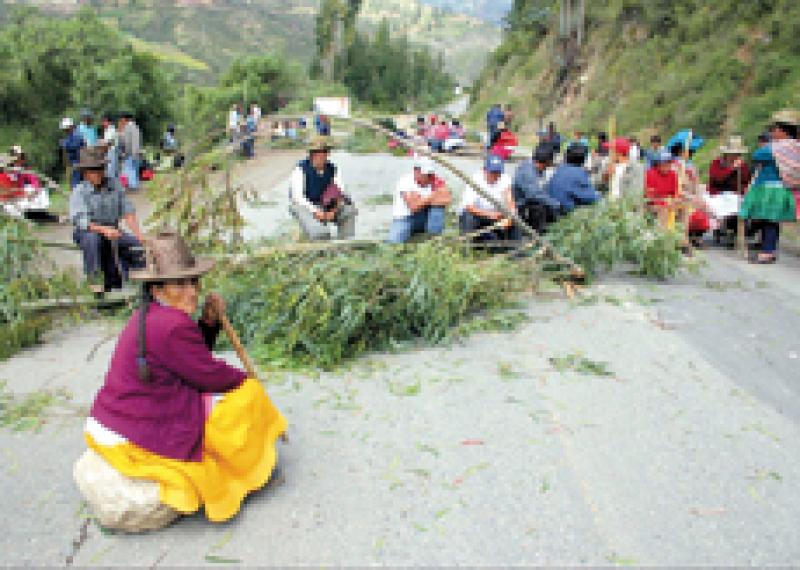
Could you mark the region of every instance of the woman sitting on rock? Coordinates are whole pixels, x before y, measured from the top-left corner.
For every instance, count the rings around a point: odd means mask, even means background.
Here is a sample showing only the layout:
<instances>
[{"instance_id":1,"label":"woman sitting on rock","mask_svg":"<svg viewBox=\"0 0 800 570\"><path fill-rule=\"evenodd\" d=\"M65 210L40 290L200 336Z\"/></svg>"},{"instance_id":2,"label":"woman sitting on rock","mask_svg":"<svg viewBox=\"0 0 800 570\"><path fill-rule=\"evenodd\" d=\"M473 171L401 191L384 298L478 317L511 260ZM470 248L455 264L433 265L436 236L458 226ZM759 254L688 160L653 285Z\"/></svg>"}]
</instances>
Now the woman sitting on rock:
<instances>
[{"instance_id":1,"label":"woman sitting on rock","mask_svg":"<svg viewBox=\"0 0 800 570\"><path fill-rule=\"evenodd\" d=\"M148 262L145 270L131 273L131 279L143 282L143 305L132 316L119 338L105 381L97 396L86 424L85 437L89 447L126 478L157 482L161 503L182 514L195 513L203 505L209 521L225 521L237 514L245 495L266 485L276 462L275 440L287 429L286 420L272 404L259 381L215 358L211 354L225 309L223 300L215 294L207 295L199 324L191 319L198 307L199 278L213 267L213 261L194 258L178 235L163 232L148 244ZM102 516L120 507L103 503L118 497L111 490L97 489L90 474L81 474L80 461L75 471L79 486L104 525L129 530L146 530L125 528L127 518Z\"/></svg>"}]
</instances>

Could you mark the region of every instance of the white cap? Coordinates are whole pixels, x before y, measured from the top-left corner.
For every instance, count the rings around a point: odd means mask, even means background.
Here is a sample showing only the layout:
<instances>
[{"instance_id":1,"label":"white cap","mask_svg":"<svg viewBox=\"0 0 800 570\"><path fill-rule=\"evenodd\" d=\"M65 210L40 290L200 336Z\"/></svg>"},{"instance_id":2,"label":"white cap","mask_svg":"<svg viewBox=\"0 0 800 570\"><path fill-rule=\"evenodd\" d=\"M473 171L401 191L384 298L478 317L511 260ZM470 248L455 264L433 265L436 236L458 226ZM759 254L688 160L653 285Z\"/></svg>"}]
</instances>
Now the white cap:
<instances>
[{"instance_id":1,"label":"white cap","mask_svg":"<svg viewBox=\"0 0 800 570\"><path fill-rule=\"evenodd\" d=\"M75 125L72 119L68 117L64 117L61 121L60 125L62 130L66 129L71 128Z\"/></svg>"},{"instance_id":2,"label":"white cap","mask_svg":"<svg viewBox=\"0 0 800 570\"><path fill-rule=\"evenodd\" d=\"M429 158L424 156L418 156L414 162L414 168L420 170L422 174L433 174L435 171L435 165L433 161Z\"/></svg>"}]
</instances>

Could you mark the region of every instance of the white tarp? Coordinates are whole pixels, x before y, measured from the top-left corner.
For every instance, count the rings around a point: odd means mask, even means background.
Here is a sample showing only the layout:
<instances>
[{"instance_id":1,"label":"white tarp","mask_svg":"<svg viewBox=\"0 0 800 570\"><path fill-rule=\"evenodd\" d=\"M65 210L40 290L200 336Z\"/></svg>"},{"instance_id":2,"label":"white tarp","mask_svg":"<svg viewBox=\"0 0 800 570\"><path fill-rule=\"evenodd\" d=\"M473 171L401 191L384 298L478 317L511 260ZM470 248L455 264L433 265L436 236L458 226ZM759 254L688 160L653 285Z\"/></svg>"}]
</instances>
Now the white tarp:
<instances>
[{"instance_id":1,"label":"white tarp","mask_svg":"<svg viewBox=\"0 0 800 570\"><path fill-rule=\"evenodd\" d=\"M314 99L314 109L317 114L326 115L330 117L346 118L350 118L350 99L347 97L318 97Z\"/></svg>"}]
</instances>

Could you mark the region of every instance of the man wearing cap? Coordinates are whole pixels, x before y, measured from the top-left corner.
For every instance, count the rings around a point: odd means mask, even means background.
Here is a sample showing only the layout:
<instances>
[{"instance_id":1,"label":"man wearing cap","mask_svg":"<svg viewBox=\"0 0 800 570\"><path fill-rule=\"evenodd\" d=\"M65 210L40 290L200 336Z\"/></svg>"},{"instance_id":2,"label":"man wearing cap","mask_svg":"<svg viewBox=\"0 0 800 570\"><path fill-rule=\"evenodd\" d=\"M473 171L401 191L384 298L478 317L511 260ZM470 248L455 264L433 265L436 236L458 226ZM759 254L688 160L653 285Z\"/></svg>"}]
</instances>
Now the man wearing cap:
<instances>
[{"instance_id":1,"label":"man wearing cap","mask_svg":"<svg viewBox=\"0 0 800 570\"><path fill-rule=\"evenodd\" d=\"M350 200L343 192L337 168L329 159L329 154L332 147L329 137L315 136L309 148L309 157L299 163L292 173L290 189L290 212L298 222L304 235L312 241L331 239L329 224L337 225L337 239L348 239L354 236L357 210Z\"/></svg>"},{"instance_id":2,"label":"man wearing cap","mask_svg":"<svg viewBox=\"0 0 800 570\"><path fill-rule=\"evenodd\" d=\"M139 252L143 239L135 210L118 181L106 177L106 156L103 148L83 148L80 161L76 166L83 175L83 181L75 187L70 197L70 218L74 226L73 239L83 252L84 270L93 292L98 293L122 284L118 280L123 278L128 268L137 268L142 266L143 261ZM132 235L119 230L120 220L125 222ZM100 283L100 272L105 274L105 286Z\"/></svg>"},{"instance_id":3,"label":"man wearing cap","mask_svg":"<svg viewBox=\"0 0 800 570\"><path fill-rule=\"evenodd\" d=\"M128 112L124 112L121 116L118 129L121 134L120 143L120 158L123 163L122 172L125 176L127 180L127 187L131 190L137 190L139 186L139 176L141 149L141 133L132 113Z\"/></svg>"},{"instance_id":4,"label":"man wearing cap","mask_svg":"<svg viewBox=\"0 0 800 570\"><path fill-rule=\"evenodd\" d=\"M73 188L81 181L81 176L80 171L75 167L80 160L80 154L81 148L85 146L85 142L75 127L73 120L68 117L62 119L60 125L65 136L59 143L64 153L66 166L71 169L70 182L70 187Z\"/></svg>"},{"instance_id":5,"label":"man wearing cap","mask_svg":"<svg viewBox=\"0 0 800 570\"><path fill-rule=\"evenodd\" d=\"M88 109L83 109L80 114L81 120L78 129L79 133L85 142L87 146L95 146L98 141L97 131L96 127L93 123L93 113Z\"/></svg>"},{"instance_id":6,"label":"man wearing cap","mask_svg":"<svg viewBox=\"0 0 800 570\"><path fill-rule=\"evenodd\" d=\"M402 177L397 183L393 203L393 222L390 230L389 243L399 244L407 242L413 234L426 233L430 235L440 235L444 229L446 208L451 204L451 195L443 180L435 176L434 162L428 158L422 157L415 160L413 172Z\"/></svg>"},{"instance_id":7,"label":"man wearing cap","mask_svg":"<svg viewBox=\"0 0 800 570\"><path fill-rule=\"evenodd\" d=\"M498 239L511 239L517 235L511 221L495 205L468 185L463 193L460 220L461 232L465 234L472 233L493 226L497 227L491 231L477 236L477 241L488 241ZM504 172L504 163L502 159L494 155L490 155L486 160L484 168L473 176L472 182L486 194L492 197L494 201L503 205L512 212L516 211L511 179Z\"/></svg>"}]
</instances>

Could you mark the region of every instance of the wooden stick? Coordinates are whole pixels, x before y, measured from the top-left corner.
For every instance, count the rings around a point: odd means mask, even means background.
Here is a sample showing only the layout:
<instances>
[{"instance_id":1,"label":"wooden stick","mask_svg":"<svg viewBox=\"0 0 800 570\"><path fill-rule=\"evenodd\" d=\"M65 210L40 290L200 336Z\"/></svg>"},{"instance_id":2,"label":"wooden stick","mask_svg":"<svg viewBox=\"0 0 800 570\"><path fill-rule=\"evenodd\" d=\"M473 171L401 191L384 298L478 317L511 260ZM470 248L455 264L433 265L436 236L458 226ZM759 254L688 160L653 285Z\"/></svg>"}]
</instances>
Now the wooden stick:
<instances>
[{"instance_id":1,"label":"wooden stick","mask_svg":"<svg viewBox=\"0 0 800 570\"><path fill-rule=\"evenodd\" d=\"M254 365L241 342L239 337L226 315L220 317L220 323L227 336L244 367L249 377L253 379L257 379L257 373Z\"/></svg>"}]
</instances>

